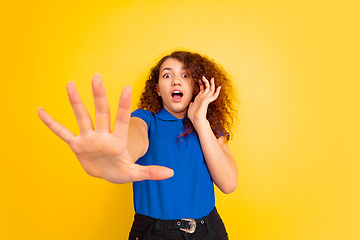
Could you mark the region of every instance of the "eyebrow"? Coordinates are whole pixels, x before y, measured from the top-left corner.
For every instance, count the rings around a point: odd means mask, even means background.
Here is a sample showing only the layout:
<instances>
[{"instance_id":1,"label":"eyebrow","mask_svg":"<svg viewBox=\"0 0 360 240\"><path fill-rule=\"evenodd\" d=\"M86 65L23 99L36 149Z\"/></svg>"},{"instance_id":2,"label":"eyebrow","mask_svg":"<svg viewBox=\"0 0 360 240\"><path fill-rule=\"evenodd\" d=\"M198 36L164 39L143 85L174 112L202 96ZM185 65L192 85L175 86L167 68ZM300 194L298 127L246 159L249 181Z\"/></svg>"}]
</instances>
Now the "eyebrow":
<instances>
[{"instance_id":1,"label":"eyebrow","mask_svg":"<svg viewBox=\"0 0 360 240\"><path fill-rule=\"evenodd\" d=\"M171 71L173 69L171 68L165 68L160 72L164 72L162 71L167 70Z\"/></svg>"},{"instance_id":2,"label":"eyebrow","mask_svg":"<svg viewBox=\"0 0 360 240\"><path fill-rule=\"evenodd\" d=\"M163 72L165 70L169 70L170 71L174 69L170 68L165 68L160 72ZM182 70L185 70L187 68L183 67Z\"/></svg>"}]
</instances>

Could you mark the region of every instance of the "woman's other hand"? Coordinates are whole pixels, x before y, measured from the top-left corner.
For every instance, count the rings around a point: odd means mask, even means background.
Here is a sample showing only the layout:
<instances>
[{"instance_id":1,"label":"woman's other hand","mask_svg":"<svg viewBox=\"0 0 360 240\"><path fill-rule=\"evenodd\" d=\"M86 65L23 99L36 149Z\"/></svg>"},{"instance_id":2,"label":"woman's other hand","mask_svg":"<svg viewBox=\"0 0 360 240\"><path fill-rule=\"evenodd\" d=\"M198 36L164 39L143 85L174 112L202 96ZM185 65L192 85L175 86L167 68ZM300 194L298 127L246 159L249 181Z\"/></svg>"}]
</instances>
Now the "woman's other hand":
<instances>
[{"instance_id":1,"label":"woman's other hand","mask_svg":"<svg viewBox=\"0 0 360 240\"><path fill-rule=\"evenodd\" d=\"M197 96L195 97L194 102L191 102L189 106L188 112L187 114L189 119L190 119L194 126L198 123L200 123L204 121L207 121L206 117L208 106L209 104L217 99L220 93L221 87L222 86L220 86L216 88L214 78L211 79L210 82L203 75L202 80L199 80L199 82L200 90Z\"/></svg>"}]
</instances>

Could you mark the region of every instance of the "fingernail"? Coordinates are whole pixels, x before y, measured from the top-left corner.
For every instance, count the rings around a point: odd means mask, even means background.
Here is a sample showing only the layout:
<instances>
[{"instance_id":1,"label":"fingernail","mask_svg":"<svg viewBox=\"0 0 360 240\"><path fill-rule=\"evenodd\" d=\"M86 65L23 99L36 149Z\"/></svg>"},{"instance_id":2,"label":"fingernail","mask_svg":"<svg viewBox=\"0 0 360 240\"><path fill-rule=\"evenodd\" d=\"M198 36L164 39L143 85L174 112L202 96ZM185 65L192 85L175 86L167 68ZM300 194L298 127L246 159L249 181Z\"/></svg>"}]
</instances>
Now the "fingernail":
<instances>
[{"instance_id":1,"label":"fingernail","mask_svg":"<svg viewBox=\"0 0 360 240\"><path fill-rule=\"evenodd\" d=\"M70 83L74 83L75 85L75 82L73 81L69 81L68 84Z\"/></svg>"},{"instance_id":2,"label":"fingernail","mask_svg":"<svg viewBox=\"0 0 360 240\"><path fill-rule=\"evenodd\" d=\"M44 108L40 107L39 106L38 111L43 109Z\"/></svg>"},{"instance_id":3,"label":"fingernail","mask_svg":"<svg viewBox=\"0 0 360 240\"><path fill-rule=\"evenodd\" d=\"M93 74L95 75L102 76L100 75L102 74L98 73Z\"/></svg>"}]
</instances>

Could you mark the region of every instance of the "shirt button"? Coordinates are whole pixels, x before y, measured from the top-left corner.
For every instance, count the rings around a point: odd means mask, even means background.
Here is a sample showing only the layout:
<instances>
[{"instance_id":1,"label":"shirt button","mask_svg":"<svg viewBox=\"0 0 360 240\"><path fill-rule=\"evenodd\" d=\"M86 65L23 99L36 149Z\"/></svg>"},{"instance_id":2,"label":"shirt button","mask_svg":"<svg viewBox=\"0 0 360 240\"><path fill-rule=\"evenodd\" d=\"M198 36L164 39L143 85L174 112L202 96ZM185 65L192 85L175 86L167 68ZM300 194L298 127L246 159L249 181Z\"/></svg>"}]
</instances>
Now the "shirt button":
<instances>
[{"instance_id":1,"label":"shirt button","mask_svg":"<svg viewBox=\"0 0 360 240\"><path fill-rule=\"evenodd\" d=\"M179 140L182 142L183 142L183 139Z\"/></svg>"}]
</instances>

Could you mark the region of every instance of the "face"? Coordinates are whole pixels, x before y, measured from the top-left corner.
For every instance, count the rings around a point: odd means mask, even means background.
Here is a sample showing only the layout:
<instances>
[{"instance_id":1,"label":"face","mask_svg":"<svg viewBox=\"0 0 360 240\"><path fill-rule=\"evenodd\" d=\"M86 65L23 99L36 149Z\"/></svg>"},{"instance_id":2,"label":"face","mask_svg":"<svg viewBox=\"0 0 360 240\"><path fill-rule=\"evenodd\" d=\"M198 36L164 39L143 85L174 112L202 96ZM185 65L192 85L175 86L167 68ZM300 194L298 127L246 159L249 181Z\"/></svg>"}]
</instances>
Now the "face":
<instances>
[{"instance_id":1,"label":"face","mask_svg":"<svg viewBox=\"0 0 360 240\"><path fill-rule=\"evenodd\" d=\"M161 97L163 102L164 108L174 116L178 118L182 118L185 117L189 104L193 97L193 79L189 71L185 67L184 65L185 64L174 58L170 58L163 62L160 68L159 80L157 86L157 94Z\"/></svg>"}]
</instances>

